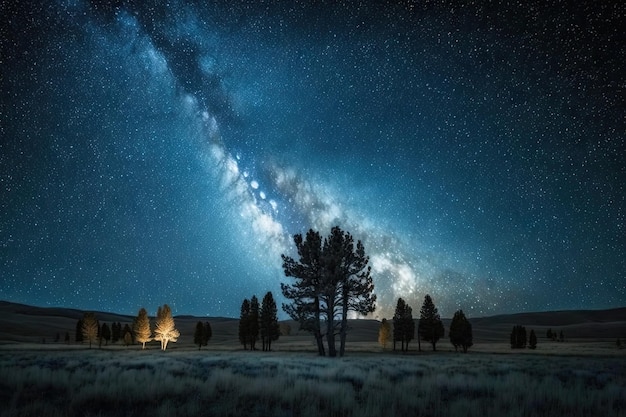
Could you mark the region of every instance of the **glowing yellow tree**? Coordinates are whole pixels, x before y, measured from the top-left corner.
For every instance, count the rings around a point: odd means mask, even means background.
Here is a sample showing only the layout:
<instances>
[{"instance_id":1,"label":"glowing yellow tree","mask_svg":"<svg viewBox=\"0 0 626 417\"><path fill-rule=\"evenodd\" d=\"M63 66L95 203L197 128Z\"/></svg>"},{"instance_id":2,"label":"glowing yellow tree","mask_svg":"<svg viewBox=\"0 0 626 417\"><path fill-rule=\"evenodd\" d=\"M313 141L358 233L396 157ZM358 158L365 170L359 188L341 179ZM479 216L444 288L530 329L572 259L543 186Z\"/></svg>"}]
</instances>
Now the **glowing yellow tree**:
<instances>
[{"instance_id":1,"label":"glowing yellow tree","mask_svg":"<svg viewBox=\"0 0 626 417\"><path fill-rule=\"evenodd\" d=\"M175 324L172 315L171 309L166 303L163 306L158 308L156 322L155 335L154 340L157 340L161 342L161 349L166 350L168 342L176 342L180 335L179 331L175 328Z\"/></svg>"},{"instance_id":2,"label":"glowing yellow tree","mask_svg":"<svg viewBox=\"0 0 626 417\"><path fill-rule=\"evenodd\" d=\"M133 328L135 335L135 339L138 343L142 343L142 349L145 349L145 343L151 341L152 339L151 335L150 322L145 308L141 308L138 313L138 315L134 323Z\"/></svg>"}]
</instances>

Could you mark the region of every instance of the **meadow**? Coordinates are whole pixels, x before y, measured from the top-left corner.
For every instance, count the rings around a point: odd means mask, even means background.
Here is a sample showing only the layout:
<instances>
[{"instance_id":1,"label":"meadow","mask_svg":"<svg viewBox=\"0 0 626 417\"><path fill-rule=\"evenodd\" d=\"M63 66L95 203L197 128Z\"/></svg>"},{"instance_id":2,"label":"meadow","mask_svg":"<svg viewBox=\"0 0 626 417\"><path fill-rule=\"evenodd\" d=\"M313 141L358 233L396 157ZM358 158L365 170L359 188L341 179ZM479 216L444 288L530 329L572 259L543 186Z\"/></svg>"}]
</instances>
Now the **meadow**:
<instances>
[{"instance_id":1,"label":"meadow","mask_svg":"<svg viewBox=\"0 0 626 417\"><path fill-rule=\"evenodd\" d=\"M626 359L624 355L561 355L472 352L464 354L447 351L403 354L391 352L349 352L345 358L322 358L309 351L254 352L231 350L195 350L191 347L160 351L153 347L145 351L117 346L90 350L82 346L52 346L4 345L0 351L0 415L4 417L29 416L248 416L452 416L626 416Z\"/></svg>"}]
</instances>

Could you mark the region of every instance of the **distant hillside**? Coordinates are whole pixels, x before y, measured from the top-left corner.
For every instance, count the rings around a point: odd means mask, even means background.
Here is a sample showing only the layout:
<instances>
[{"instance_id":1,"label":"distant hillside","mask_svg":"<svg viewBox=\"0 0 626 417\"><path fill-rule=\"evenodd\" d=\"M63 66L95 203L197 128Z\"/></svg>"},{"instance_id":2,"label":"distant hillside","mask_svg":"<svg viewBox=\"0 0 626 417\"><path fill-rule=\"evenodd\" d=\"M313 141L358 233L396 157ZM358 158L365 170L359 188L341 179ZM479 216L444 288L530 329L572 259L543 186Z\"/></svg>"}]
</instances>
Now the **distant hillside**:
<instances>
[{"instance_id":1,"label":"distant hillside","mask_svg":"<svg viewBox=\"0 0 626 417\"><path fill-rule=\"evenodd\" d=\"M513 325L522 325L535 330L539 337L543 337L548 329L563 331L568 339L615 339L619 337L626 339L626 308L618 308L603 310L582 310L523 313L474 318L469 317L472 324L475 342L506 342ZM38 307L4 301L0 301L0 343L21 342L41 342L44 338L51 342L59 333L62 340L66 332L70 333L71 339L74 340L77 320L83 316L83 311L74 309ZM238 345L238 319L219 317L199 317L188 315L181 315L175 317L183 342L191 343L196 321L209 321L213 329L212 345L233 346ZM351 320L350 327L349 340L357 342L371 342L377 340L379 321L369 320ZM97 318L102 322L118 322L131 324L134 317L107 312L96 312ZM298 330L298 324L292 321L286 321L292 329L290 339L307 343L311 341L310 335ZM450 320L445 318L446 337Z\"/></svg>"}]
</instances>

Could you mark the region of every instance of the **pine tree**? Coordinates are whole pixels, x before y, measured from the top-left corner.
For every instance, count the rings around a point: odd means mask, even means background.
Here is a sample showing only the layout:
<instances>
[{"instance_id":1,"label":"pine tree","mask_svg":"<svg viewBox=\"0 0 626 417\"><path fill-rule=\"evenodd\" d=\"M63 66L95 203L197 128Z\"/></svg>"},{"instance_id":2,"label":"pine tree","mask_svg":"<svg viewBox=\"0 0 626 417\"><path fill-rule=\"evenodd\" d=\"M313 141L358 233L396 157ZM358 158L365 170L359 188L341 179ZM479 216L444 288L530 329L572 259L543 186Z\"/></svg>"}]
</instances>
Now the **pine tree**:
<instances>
[{"instance_id":1,"label":"pine tree","mask_svg":"<svg viewBox=\"0 0 626 417\"><path fill-rule=\"evenodd\" d=\"M247 346L249 342L249 328L250 306L250 302L248 299L244 299L241 306L241 311L240 316L239 327L238 331L240 343L243 344L245 350L247 350Z\"/></svg>"},{"instance_id":2,"label":"pine tree","mask_svg":"<svg viewBox=\"0 0 626 417\"><path fill-rule=\"evenodd\" d=\"M531 349L536 349L537 345L537 338L535 333L533 329L532 331L531 329L529 337L529 341L528 348Z\"/></svg>"},{"instance_id":3,"label":"pine tree","mask_svg":"<svg viewBox=\"0 0 626 417\"><path fill-rule=\"evenodd\" d=\"M103 338L105 341L105 345L108 345L108 343L111 338L111 331L109 327L106 323L103 323L101 327L100 337L101 341Z\"/></svg>"},{"instance_id":4,"label":"pine tree","mask_svg":"<svg viewBox=\"0 0 626 417\"><path fill-rule=\"evenodd\" d=\"M510 338L511 348L526 348L527 342L527 336L525 327L516 324L513 328Z\"/></svg>"},{"instance_id":5,"label":"pine tree","mask_svg":"<svg viewBox=\"0 0 626 417\"><path fill-rule=\"evenodd\" d=\"M251 350L256 350L256 342L259 337L259 328L260 308L258 298L254 294L250 300L250 313L248 319L248 342L249 340Z\"/></svg>"},{"instance_id":6,"label":"pine tree","mask_svg":"<svg viewBox=\"0 0 626 417\"><path fill-rule=\"evenodd\" d=\"M84 314L82 322L82 332L83 340L89 341L89 348L91 348L92 344L96 342L98 338L99 325L94 313L90 312Z\"/></svg>"},{"instance_id":7,"label":"pine tree","mask_svg":"<svg viewBox=\"0 0 626 417\"><path fill-rule=\"evenodd\" d=\"M427 294L420 312L419 328L418 332L422 340L431 342L433 350L434 352L436 349L436 344L440 338L444 337L444 327L437 309L430 295Z\"/></svg>"},{"instance_id":8,"label":"pine tree","mask_svg":"<svg viewBox=\"0 0 626 417\"><path fill-rule=\"evenodd\" d=\"M207 345L209 340L212 338L212 330L211 326L209 322L205 322L204 327L204 338L206 342L205 345Z\"/></svg>"},{"instance_id":9,"label":"pine tree","mask_svg":"<svg viewBox=\"0 0 626 417\"><path fill-rule=\"evenodd\" d=\"M277 317L277 307L271 292L267 292L262 301L260 316L260 331L262 343L262 351L271 351L271 342L277 340L280 335L280 330Z\"/></svg>"},{"instance_id":10,"label":"pine tree","mask_svg":"<svg viewBox=\"0 0 626 417\"><path fill-rule=\"evenodd\" d=\"M170 307L166 303L163 306L158 308L154 334L155 335L154 340L157 340L161 342L161 349L166 350L169 342L176 342L181 333L175 328L175 324Z\"/></svg>"},{"instance_id":11,"label":"pine tree","mask_svg":"<svg viewBox=\"0 0 626 417\"><path fill-rule=\"evenodd\" d=\"M393 318L394 324L393 332L394 350L396 349L396 341L401 341L401 351L408 351L409 342L414 338L415 327L412 315L412 308L406 304L406 302L401 298L399 298L397 304L395 313Z\"/></svg>"},{"instance_id":12,"label":"pine tree","mask_svg":"<svg viewBox=\"0 0 626 417\"><path fill-rule=\"evenodd\" d=\"M390 324L384 317L379 327L378 341L381 346L384 351L388 342L392 335L391 325Z\"/></svg>"},{"instance_id":13,"label":"pine tree","mask_svg":"<svg viewBox=\"0 0 626 417\"><path fill-rule=\"evenodd\" d=\"M75 340L78 343L82 343L83 341L83 320L82 318L78 320L76 325Z\"/></svg>"},{"instance_id":14,"label":"pine tree","mask_svg":"<svg viewBox=\"0 0 626 417\"><path fill-rule=\"evenodd\" d=\"M198 321L196 325L195 331L194 334L194 344L198 345L199 351L201 348L201 346L206 346L208 341L206 338L206 333L204 324L200 321Z\"/></svg>"},{"instance_id":15,"label":"pine tree","mask_svg":"<svg viewBox=\"0 0 626 417\"><path fill-rule=\"evenodd\" d=\"M449 339L457 351L460 346L465 354L469 348L473 345L472 326L461 309L454 314L449 331Z\"/></svg>"},{"instance_id":16,"label":"pine tree","mask_svg":"<svg viewBox=\"0 0 626 417\"><path fill-rule=\"evenodd\" d=\"M113 322L112 326L111 327L112 332L111 343L115 343L120 340L121 336L121 329L122 331L121 324L118 322Z\"/></svg>"},{"instance_id":17,"label":"pine tree","mask_svg":"<svg viewBox=\"0 0 626 417\"><path fill-rule=\"evenodd\" d=\"M67 332L65 334L65 342L66 344L70 344L70 334L71 333Z\"/></svg>"},{"instance_id":18,"label":"pine tree","mask_svg":"<svg viewBox=\"0 0 626 417\"><path fill-rule=\"evenodd\" d=\"M150 326L150 321L146 309L142 307L138 312L138 316L134 319L133 326L133 330L135 335L135 339L137 342L142 344L142 350L145 349L145 344L153 340L152 336L152 332Z\"/></svg>"},{"instance_id":19,"label":"pine tree","mask_svg":"<svg viewBox=\"0 0 626 417\"><path fill-rule=\"evenodd\" d=\"M546 336L546 338L550 340L553 339L553 335L552 330L550 327L547 331Z\"/></svg>"},{"instance_id":20,"label":"pine tree","mask_svg":"<svg viewBox=\"0 0 626 417\"><path fill-rule=\"evenodd\" d=\"M129 325L127 324L126 323L122 332L125 346L128 346L133 343L132 333Z\"/></svg>"}]
</instances>

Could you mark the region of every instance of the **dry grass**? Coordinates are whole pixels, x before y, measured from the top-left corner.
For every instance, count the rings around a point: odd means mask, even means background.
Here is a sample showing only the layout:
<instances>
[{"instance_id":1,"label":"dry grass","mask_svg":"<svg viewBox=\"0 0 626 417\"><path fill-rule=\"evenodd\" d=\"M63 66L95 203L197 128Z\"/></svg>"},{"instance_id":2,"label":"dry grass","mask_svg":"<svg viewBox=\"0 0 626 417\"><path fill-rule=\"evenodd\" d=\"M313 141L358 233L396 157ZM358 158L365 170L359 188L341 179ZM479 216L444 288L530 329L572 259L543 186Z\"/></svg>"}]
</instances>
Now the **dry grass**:
<instances>
[{"instance_id":1,"label":"dry grass","mask_svg":"<svg viewBox=\"0 0 626 417\"><path fill-rule=\"evenodd\" d=\"M203 415L236 416L365 416L398 415L453 416L584 416L599 415L626 416L626 365L623 357L567 356L431 353L404 355L385 353L355 353L343 359L318 358L307 352L236 352L196 351L182 349L164 352L116 349L104 350L13 350L5 346L0 355L0 408L2 416L116 416L171 415L186 416Z\"/></svg>"}]
</instances>

